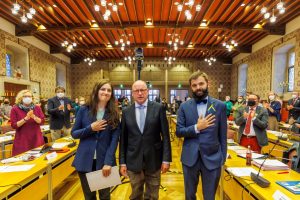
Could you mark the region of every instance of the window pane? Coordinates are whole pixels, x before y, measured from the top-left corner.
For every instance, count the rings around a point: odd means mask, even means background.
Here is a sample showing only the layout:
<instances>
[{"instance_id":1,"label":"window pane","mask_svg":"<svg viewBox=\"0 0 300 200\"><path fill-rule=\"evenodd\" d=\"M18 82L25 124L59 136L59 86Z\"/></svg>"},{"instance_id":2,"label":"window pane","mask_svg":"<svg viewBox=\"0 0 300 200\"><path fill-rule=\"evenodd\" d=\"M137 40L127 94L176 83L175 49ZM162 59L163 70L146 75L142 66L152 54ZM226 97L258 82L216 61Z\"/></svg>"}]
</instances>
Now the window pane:
<instances>
[{"instance_id":1,"label":"window pane","mask_svg":"<svg viewBox=\"0 0 300 200\"><path fill-rule=\"evenodd\" d=\"M289 55L289 66L294 66L295 64L295 52L291 52Z\"/></svg>"},{"instance_id":2,"label":"window pane","mask_svg":"<svg viewBox=\"0 0 300 200\"><path fill-rule=\"evenodd\" d=\"M11 69L11 55L7 54L6 55L6 76L11 77L12 76Z\"/></svg>"},{"instance_id":3,"label":"window pane","mask_svg":"<svg viewBox=\"0 0 300 200\"><path fill-rule=\"evenodd\" d=\"M288 86L288 90L289 92L293 91L294 87L294 67L290 67L288 71L288 81L289 85Z\"/></svg>"}]
</instances>

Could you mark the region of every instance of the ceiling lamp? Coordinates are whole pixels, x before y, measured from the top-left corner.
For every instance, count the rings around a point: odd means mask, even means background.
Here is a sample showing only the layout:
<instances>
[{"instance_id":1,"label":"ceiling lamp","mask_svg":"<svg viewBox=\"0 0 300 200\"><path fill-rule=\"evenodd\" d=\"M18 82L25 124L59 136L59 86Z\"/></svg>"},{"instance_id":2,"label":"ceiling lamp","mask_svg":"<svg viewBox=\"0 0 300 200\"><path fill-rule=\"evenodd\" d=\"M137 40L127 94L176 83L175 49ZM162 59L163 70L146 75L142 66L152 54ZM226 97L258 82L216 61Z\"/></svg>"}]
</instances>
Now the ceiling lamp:
<instances>
[{"instance_id":1,"label":"ceiling lamp","mask_svg":"<svg viewBox=\"0 0 300 200\"><path fill-rule=\"evenodd\" d=\"M271 16L270 12L267 12L267 8L265 7L264 6L261 10L261 14L263 14L264 18L265 19L269 19L271 23L275 23L277 18L275 15L275 9L273 9L272 16ZM277 9L279 14L283 14L285 13L285 9L284 4L282 1L283 0L279 0L279 1L276 6L276 10Z\"/></svg>"},{"instance_id":2,"label":"ceiling lamp","mask_svg":"<svg viewBox=\"0 0 300 200\"><path fill-rule=\"evenodd\" d=\"M124 51L127 44L127 46L130 46L130 41L126 35L122 34L120 39L115 41L115 45L118 46L120 46L121 51Z\"/></svg>"},{"instance_id":3,"label":"ceiling lamp","mask_svg":"<svg viewBox=\"0 0 300 200\"><path fill-rule=\"evenodd\" d=\"M20 18L22 23L27 23L28 21L28 19L32 19L35 14L36 14L36 10L33 7L29 8L29 12L27 14L24 8L23 10L23 14ZM13 4L13 9L12 7L11 11L13 15L17 15L18 13L21 9L21 5L16 1L17 2Z\"/></svg>"},{"instance_id":4,"label":"ceiling lamp","mask_svg":"<svg viewBox=\"0 0 300 200\"><path fill-rule=\"evenodd\" d=\"M216 58L213 56L209 56L203 60L208 63L210 65L212 65L212 63L216 62Z\"/></svg>"},{"instance_id":5,"label":"ceiling lamp","mask_svg":"<svg viewBox=\"0 0 300 200\"><path fill-rule=\"evenodd\" d=\"M89 67L90 66L95 62L96 62L96 59L94 58L88 57L84 59L84 62L88 63Z\"/></svg>"},{"instance_id":6,"label":"ceiling lamp","mask_svg":"<svg viewBox=\"0 0 300 200\"><path fill-rule=\"evenodd\" d=\"M236 47L238 46L238 43L234 40L233 39L229 42L225 42L225 40L222 44L222 46L226 47L226 49L230 52Z\"/></svg>"},{"instance_id":7,"label":"ceiling lamp","mask_svg":"<svg viewBox=\"0 0 300 200\"><path fill-rule=\"evenodd\" d=\"M109 18L111 14L111 10L115 12L119 11L118 10L118 5L113 2L108 4L106 0L101 0L100 3L100 5L96 4L94 5L94 9L96 12L100 12L101 8L100 6L104 7L105 9L103 16L103 19L107 21ZM120 7L123 4L119 4Z\"/></svg>"},{"instance_id":8,"label":"ceiling lamp","mask_svg":"<svg viewBox=\"0 0 300 200\"><path fill-rule=\"evenodd\" d=\"M179 43L181 45L184 45L184 41L182 39L180 42L180 36L177 35L179 34L171 34L169 35L168 33L168 37L169 36L171 37L169 41L168 40L168 44L172 47L173 45L173 48L175 51L178 50Z\"/></svg>"},{"instance_id":9,"label":"ceiling lamp","mask_svg":"<svg viewBox=\"0 0 300 200\"><path fill-rule=\"evenodd\" d=\"M185 10L184 12L187 20L191 20L193 16L192 17L191 10L193 9L194 5L195 7L196 12L199 12L201 9L201 5L199 4L195 5L195 3L195 1L193 0L188 0L188 2L183 3L185 4L181 4L177 2L174 4L177 5L177 10L180 12L184 10Z\"/></svg>"},{"instance_id":10,"label":"ceiling lamp","mask_svg":"<svg viewBox=\"0 0 300 200\"><path fill-rule=\"evenodd\" d=\"M165 50L166 54L165 58L164 56L164 62L165 60L168 64L172 64L172 62L176 61L176 60L175 56L171 56L171 51L169 51Z\"/></svg>"},{"instance_id":11,"label":"ceiling lamp","mask_svg":"<svg viewBox=\"0 0 300 200\"><path fill-rule=\"evenodd\" d=\"M132 59L134 62L135 58L136 57L127 56L129 57L125 57L124 60L129 62L128 63L128 64L132 64Z\"/></svg>"},{"instance_id":12,"label":"ceiling lamp","mask_svg":"<svg viewBox=\"0 0 300 200\"><path fill-rule=\"evenodd\" d=\"M62 47L66 48L67 52L71 52L77 45L78 44L74 41L73 43L69 43L68 40L66 40L62 42L61 45Z\"/></svg>"}]
</instances>

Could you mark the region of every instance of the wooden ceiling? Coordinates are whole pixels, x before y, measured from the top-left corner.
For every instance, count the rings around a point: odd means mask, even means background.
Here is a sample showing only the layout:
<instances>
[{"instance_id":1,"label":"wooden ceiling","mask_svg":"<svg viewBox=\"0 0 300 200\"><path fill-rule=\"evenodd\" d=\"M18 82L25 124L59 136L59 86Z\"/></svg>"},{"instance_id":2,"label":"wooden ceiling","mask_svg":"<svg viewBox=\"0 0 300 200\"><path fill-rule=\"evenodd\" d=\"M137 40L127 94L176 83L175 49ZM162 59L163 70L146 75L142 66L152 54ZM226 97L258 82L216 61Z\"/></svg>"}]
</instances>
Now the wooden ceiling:
<instances>
[{"instance_id":1,"label":"wooden ceiling","mask_svg":"<svg viewBox=\"0 0 300 200\"><path fill-rule=\"evenodd\" d=\"M11 11L16 0L0 0L0 16L15 24L17 36L25 36L32 35L50 45L51 53L63 53L71 57L73 62L81 60L91 54L98 59L120 59L126 56L133 56L135 47L144 47L144 57L162 57L169 55L184 59L204 59L209 53L218 59L228 61L241 52L251 53L251 45L260 39L270 34L285 35L285 24L300 15L300 0L282 0L287 11L281 16L275 8L279 0L195 0L195 4L191 9L192 19L188 21L184 13L185 7L180 13L177 9L177 3L185 4L189 0L107 0L107 3L118 4L117 12L112 11L111 6L106 6L112 12L108 20L104 20L103 15L105 11L105 7L100 6L100 11L95 11L94 5L101 5L99 0L17 0L22 7L17 16L13 15ZM260 11L262 7L266 7L271 14L274 8L277 21L273 24L264 18ZM31 20L24 24L20 20L24 8L27 13L32 6L37 12ZM68 53L65 48L61 48L61 44L66 38L70 42L76 41L77 45L72 52ZM239 45L231 53L221 44L230 39L237 41ZM130 46L126 46L124 51L120 50L120 45L116 46L115 41L123 38L130 41ZM167 43L172 39L173 43L176 38L183 42L176 51ZM196 3L203 7L198 13L195 8ZM146 26L148 19L152 22L153 26ZM263 28L253 28L257 24L261 24ZM199 25L206 20L207 27ZM153 43L153 47L146 47L149 42ZM91 26L97 22L96 28ZM42 24L46 29L41 29Z\"/></svg>"}]
</instances>

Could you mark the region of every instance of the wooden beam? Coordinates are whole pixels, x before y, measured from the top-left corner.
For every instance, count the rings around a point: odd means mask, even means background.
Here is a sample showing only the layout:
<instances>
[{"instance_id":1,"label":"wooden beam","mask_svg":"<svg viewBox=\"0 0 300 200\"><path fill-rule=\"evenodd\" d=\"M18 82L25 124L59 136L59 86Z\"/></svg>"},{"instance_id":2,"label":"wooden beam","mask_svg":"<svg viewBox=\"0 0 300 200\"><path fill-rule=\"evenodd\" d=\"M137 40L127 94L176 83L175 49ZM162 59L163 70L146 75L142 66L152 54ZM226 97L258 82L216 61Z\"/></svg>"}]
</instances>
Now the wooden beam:
<instances>
[{"instance_id":1,"label":"wooden beam","mask_svg":"<svg viewBox=\"0 0 300 200\"><path fill-rule=\"evenodd\" d=\"M143 23L141 22L137 24L132 23L132 24L126 23L128 24L119 25L105 24L107 25L102 24L98 24L99 27L95 28L91 28L90 24L83 25L79 25L73 26L71 25L67 27L59 26L45 27L48 28L44 30L40 30L36 28L24 26L17 25L16 29L16 33L25 33L29 35L32 35L37 32L59 32L66 31L70 32L74 31L78 31L109 30L127 30L145 28L162 28L181 29L198 30L196 29L205 30L214 30L243 31L247 31L266 32L270 34L277 35L285 35L285 26L265 26L259 29L254 28L253 29L254 25L247 26L243 25L230 25L232 24L224 25L220 25L211 23L204 27L200 27L198 23L198 25L194 25L190 23L181 23L177 25L174 23L166 24L168 23L155 23L153 27L148 27ZM19 36L21 35L16 35Z\"/></svg>"},{"instance_id":2,"label":"wooden beam","mask_svg":"<svg viewBox=\"0 0 300 200\"><path fill-rule=\"evenodd\" d=\"M115 47L113 48L108 48L104 45L100 45L102 44L98 45L91 45L87 47L85 46L78 46L74 48L74 51L81 51L102 50L114 50L119 49ZM189 48L181 46L178 46L178 49L192 49L211 50L209 51L218 50L222 50L227 51L226 48L221 45L215 46L217 45L196 45L192 48ZM132 50L133 50L137 47L148 48L163 48L165 49L171 47L167 44L153 44L153 47L147 47L147 45L146 43L143 43L135 45L130 45L130 47L126 47L127 49L129 48ZM232 50L235 51L242 53L251 53L252 47L253 46L243 46L241 47L237 47ZM66 49L61 47L55 46L51 46L50 49L50 53L61 53L66 51Z\"/></svg>"}]
</instances>

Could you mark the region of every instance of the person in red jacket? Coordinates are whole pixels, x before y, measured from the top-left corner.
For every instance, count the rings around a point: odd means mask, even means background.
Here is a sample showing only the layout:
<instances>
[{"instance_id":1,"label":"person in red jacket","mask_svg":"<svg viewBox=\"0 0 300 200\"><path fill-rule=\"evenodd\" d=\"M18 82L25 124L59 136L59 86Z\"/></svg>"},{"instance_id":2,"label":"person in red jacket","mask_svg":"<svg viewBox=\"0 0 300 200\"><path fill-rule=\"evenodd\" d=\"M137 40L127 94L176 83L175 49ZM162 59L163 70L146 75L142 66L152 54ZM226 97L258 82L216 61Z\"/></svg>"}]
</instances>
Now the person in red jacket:
<instances>
[{"instance_id":1,"label":"person in red jacket","mask_svg":"<svg viewBox=\"0 0 300 200\"><path fill-rule=\"evenodd\" d=\"M15 139L13 144L12 155L13 156L20 154L29 150L40 146L44 144L44 139L40 127L40 125L44 123L44 115L40 107L34 105L32 92L29 90L22 90L17 94L16 99L16 103L13 107L10 114L11 124L12 128L16 129Z\"/></svg>"}]
</instances>

